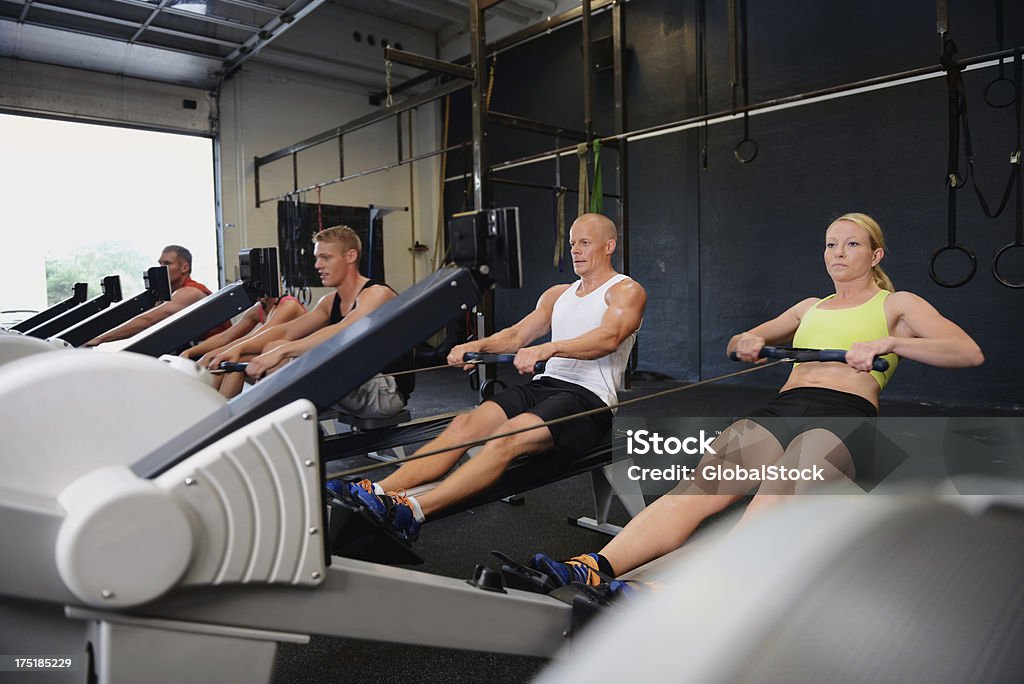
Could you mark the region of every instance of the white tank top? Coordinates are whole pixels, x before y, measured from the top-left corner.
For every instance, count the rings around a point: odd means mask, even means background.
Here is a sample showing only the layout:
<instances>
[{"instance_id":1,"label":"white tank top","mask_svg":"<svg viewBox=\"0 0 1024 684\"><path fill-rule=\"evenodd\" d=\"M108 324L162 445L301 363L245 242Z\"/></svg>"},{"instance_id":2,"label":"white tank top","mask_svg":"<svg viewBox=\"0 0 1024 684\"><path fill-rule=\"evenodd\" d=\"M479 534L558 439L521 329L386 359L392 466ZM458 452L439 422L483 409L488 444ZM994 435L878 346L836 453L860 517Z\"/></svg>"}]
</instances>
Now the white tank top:
<instances>
[{"instance_id":1,"label":"white tank top","mask_svg":"<svg viewBox=\"0 0 1024 684\"><path fill-rule=\"evenodd\" d=\"M547 360L544 372L534 378L550 377L580 385L592 392L608 405L617 403L617 390L621 387L624 373L636 336L635 331L622 341L614 352L596 360L584 360L556 357ZM616 274L600 287L581 298L575 295L583 280L570 285L554 304L551 323L552 341L575 338L599 327L608 307L604 300L608 289L629 277L622 274Z\"/></svg>"}]
</instances>

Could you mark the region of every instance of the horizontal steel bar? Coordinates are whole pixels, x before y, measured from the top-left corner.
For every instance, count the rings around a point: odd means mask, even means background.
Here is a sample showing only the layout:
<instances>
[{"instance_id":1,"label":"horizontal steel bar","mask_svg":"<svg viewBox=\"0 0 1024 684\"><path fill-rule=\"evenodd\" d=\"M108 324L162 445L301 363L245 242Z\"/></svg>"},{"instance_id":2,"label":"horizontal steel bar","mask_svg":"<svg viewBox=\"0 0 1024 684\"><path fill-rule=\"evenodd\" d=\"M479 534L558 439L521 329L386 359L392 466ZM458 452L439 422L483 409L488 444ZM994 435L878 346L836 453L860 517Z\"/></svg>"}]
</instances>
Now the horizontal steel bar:
<instances>
[{"instance_id":1,"label":"horizontal steel bar","mask_svg":"<svg viewBox=\"0 0 1024 684\"><path fill-rule=\"evenodd\" d=\"M577 7L516 32L489 45L485 49L485 53L489 56L508 49L533 38L580 19L582 15L582 7ZM392 87L392 94L398 93L426 82L435 77L433 74L421 74ZM613 0L596 0L590 4L592 13L613 6ZM381 91L370 94L370 102L376 104L383 100L385 93ZM465 55L451 62L458 65L470 64L470 55Z\"/></svg>"},{"instance_id":2,"label":"horizontal steel bar","mask_svg":"<svg viewBox=\"0 0 1024 684\"><path fill-rule=\"evenodd\" d=\"M539 189L552 191L562 189L569 193L578 194L578 188L562 186L556 186L504 178L492 177L491 180L494 183ZM602 195L609 198L620 199L621 195L604 192Z\"/></svg>"},{"instance_id":3,"label":"horizontal steel bar","mask_svg":"<svg viewBox=\"0 0 1024 684\"><path fill-rule=\"evenodd\" d=\"M475 74L472 68L434 59L410 52L388 47L384 52L385 59L432 72L444 74L468 80L472 80Z\"/></svg>"},{"instance_id":4,"label":"horizontal steel bar","mask_svg":"<svg viewBox=\"0 0 1024 684\"><path fill-rule=\"evenodd\" d=\"M412 109L455 92L471 84L460 79L448 82L436 88L393 105L351 121L347 123L261 157L256 157L255 162L257 166L262 166L290 155L386 119L405 111Z\"/></svg>"},{"instance_id":5,"label":"horizontal steel bar","mask_svg":"<svg viewBox=\"0 0 1024 684\"><path fill-rule=\"evenodd\" d=\"M192 19L198 21L242 30L255 31L259 31L261 27L238 20L230 19L212 15L205 15L171 6L172 7L163 6L160 13ZM153 4L144 0L113 0L119 3L142 8L154 8Z\"/></svg>"},{"instance_id":6,"label":"horizontal steel bar","mask_svg":"<svg viewBox=\"0 0 1024 684\"><path fill-rule=\"evenodd\" d=\"M275 40L292 26L319 7L326 0L295 0L284 9L276 12L278 16L273 17L262 26L259 32L247 38L244 43L227 55L223 60L221 73L226 77L236 72L244 62L258 54L268 45Z\"/></svg>"},{"instance_id":7,"label":"horizontal steel bar","mask_svg":"<svg viewBox=\"0 0 1024 684\"><path fill-rule=\"evenodd\" d=\"M858 90L869 90L888 85L898 85L900 81L910 82L939 75L945 68L938 64L931 66L908 70L761 102L733 109L695 116L672 122L600 138L602 145L621 140L628 141L695 126L706 122L715 123L736 119L746 113L756 113L798 104L808 104ZM575 154L576 146L567 146L498 163L491 167L491 171L506 169L546 160L554 157ZM1014 48L960 60L961 67L967 67L1010 57L1014 54Z\"/></svg>"},{"instance_id":8,"label":"horizontal steel bar","mask_svg":"<svg viewBox=\"0 0 1024 684\"><path fill-rule=\"evenodd\" d=\"M435 156L471 146L471 142L463 143L424 153L396 162L387 164L351 174L324 181L283 194L260 200L257 204L257 208L264 202L286 199L327 186L399 167Z\"/></svg>"},{"instance_id":9,"label":"horizontal steel bar","mask_svg":"<svg viewBox=\"0 0 1024 684\"><path fill-rule=\"evenodd\" d=\"M219 0L222 2L233 5L246 8L257 11L265 12L271 14L279 14L281 10L276 7L270 6L260 2L256 2L252 0Z\"/></svg>"},{"instance_id":10,"label":"horizontal steel bar","mask_svg":"<svg viewBox=\"0 0 1024 684\"><path fill-rule=\"evenodd\" d=\"M233 48L239 45L236 43L230 42L195 34L141 24L137 21L132 21L90 12L73 9L47 3L34 2L33 7L58 13L94 20L105 23L134 28L144 28L145 30L190 40ZM129 41L109 35L75 29L74 32L98 36L131 44L138 41ZM54 26L37 20L33 24L61 30L72 30ZM216 56L199 53L206 57L218 58Z\"/></svg>"},{"instance_id":11,"label":"horizontal steel bar","mask_svg":"<svg viewBox=\"0 0 1024 684\"><path fill-rule=\"evenodd\" d=\"M582 141L586 140L586 133L579 130L565 128L540 121L519 116L502 113L491 110L487 114L489 123L501 126L553 136Z\"/></svg>"}]
</instances>

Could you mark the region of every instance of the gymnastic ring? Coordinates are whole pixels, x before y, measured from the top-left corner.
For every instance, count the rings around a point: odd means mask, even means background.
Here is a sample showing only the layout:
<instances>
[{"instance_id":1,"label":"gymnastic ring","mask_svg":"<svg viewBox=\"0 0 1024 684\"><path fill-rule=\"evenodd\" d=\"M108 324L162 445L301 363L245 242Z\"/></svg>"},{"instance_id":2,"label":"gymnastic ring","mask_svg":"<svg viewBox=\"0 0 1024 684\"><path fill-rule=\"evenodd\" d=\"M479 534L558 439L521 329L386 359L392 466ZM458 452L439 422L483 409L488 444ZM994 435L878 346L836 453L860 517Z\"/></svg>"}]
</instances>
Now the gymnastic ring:
<instances>
[{"instance_id":1,"label":"gymnastic ring","mask_svg":"<svg viewBox=\"0 0 1024 684\"><path fill-rule=\"evenodd\" d=\"M1014 248L1024 248L1024 243L1014 242L1004 246L995 253L992 260L992 271L995 278L1003 285L1010 288L1017 289L1024 288L1024 282L1013 283L1001 275L999 271L999 260L1003 254Z\"/></svg>"},{"instance_id":2,"label":"gymnastic ring","mask_svg":"<svg viewBox=\"0 0 1024 684\"><path fill-rule=\"evenodd\" d=\"M941 247L935 251L929 265L929 273L932 280L938 285L949 288L954 288L962 286L972 279L975 274L977 266L977 260L975 254L959 243L953 243ZM945 281L938 277L935 267L936 261L940 254L950 250L962 252L969 257L970 263L970 269L967 275L959 281Z\"/></svg>"},{"instance_id":3,"label":"gymnastic ring","mask_svg":"<svg viewBox=\"0 0 1024 684\"><path fill-rule=\"evenodd\" d=\"M755 160L759 152L759 148L756 141L748 137L744 137L737 144L734 150L734 156L740 163L745 164L749 163ZM744 152L744 147L747 151L746 155Z\"/></svg>"},{"instance_id":4,"label":"gymnastic ring","mask_svg":"<svg viewBox=\"0 0 1024 684\"><path fill-rule=\"evenodd\" d=\"M486 379L480 384L479 395L482 402L490 399L494 395L498 388L495 386L500 385L500 389L506 389L508 385L504 382L496 379Z\"/></svg>"},{"instance_id":5,"label":"gymnastic ring","mask_svg":"<svg viewBox=\"0 0 1024 684\"><path fill-rule=\"evenodd\" d=\"M1001 76L989 82L984 90L983 97L986 103L991 107L1000 109L1013 105L1016 101L1017 96L1016 89L1016 85L1013 79L1005 76ZM1012 89L1010 97L1007 101L1002 103L995 101L992 95L992 87L1002 83L1008 83Z\"/></svg>"}]
</instances>

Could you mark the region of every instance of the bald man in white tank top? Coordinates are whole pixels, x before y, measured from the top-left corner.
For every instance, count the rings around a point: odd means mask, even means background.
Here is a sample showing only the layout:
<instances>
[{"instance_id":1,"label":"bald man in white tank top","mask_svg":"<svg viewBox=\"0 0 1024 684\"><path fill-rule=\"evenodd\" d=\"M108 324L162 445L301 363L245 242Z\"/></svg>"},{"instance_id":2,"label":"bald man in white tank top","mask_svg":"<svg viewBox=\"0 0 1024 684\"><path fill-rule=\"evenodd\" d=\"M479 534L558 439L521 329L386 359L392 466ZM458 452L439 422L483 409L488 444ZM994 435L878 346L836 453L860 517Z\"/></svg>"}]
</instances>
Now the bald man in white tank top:
<instances>
[{"instance_id":1,"label":"bald man in white tank top","mask_svg":"<svg viewBox=\"0 0 1024 684\"><path fill-rule=\"evenodd\" d=\"M470 412L457 416L442 434L419 450L424 452L534 426L553 419L614 404L643 314L647 296L641 284L615 271L611 263L618 237L613 221L599 214L585 214L572 223L569 242L577 282L550 287L540 298L534 311L517 323L486 338L453 347L447 362L458 365L466 352L516 353L514 365L521 375L532 373L536 362L546 361L546 370L528 383L500 392ZM418 535L420 523L427 517L490 487L517 456L551 451L572 456L586 452L611 432L611 410L489 441L481 452L445 479L438 487L413 499L400 492L440 478L453 468L466 449L460 447L407 463L380 482L345 483L332 480L331 488L358 501L400 536L411 540ZM550 331L552 341L532 346L526 346Z\"/></svg>"}]
</instances>

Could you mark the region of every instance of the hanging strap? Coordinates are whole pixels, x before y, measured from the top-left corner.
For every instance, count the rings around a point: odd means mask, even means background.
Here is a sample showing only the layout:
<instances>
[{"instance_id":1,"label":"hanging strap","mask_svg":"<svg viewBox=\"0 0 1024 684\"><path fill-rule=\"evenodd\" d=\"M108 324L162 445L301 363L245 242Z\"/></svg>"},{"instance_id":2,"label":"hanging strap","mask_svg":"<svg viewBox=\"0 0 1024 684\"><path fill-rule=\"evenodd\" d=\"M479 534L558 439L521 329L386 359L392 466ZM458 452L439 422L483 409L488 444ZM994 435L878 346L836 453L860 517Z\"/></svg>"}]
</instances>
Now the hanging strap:
<instances>
[{"instance_id":1,"label":"hanging strap","mask_svg":"<svg viewBox=\"0 0 1024 684\"><path fill-rule=\"evenodd\" d=\"M594 159L594 179L589 204L589 211L592 213L602 213L603 207L603 179L600 158L601 143L599 139L595 139L593 143Z\"/></svg>"},{"instance_id":2,"label":"hanging strap","mask_svg":"<svg viewBox=\"0 0 1024 684\"><path fill-rule=\"evenodd\" d=\"M1024 281L1012 281L1000 271L999 263L1003 255L1012 250L1024 248L1024 169L1021 158L1023 141L1022 128L1024 128L1024 107L1022 107L1022 95L1024 95L1024 66L1022 66L1022 52L1019 47L1014 54L1015 115L1016 121L1016 149L1011 155L1010 161L1013 166L1013 177L1016 189L1014 241L1002 247L994 254L991 264L993 275L1000 284L1013 289L1024 289Z\"/></svg>"},{"instance_id":3,"label":"hanging strap","mask_svg":"<svg viewBox=\"0 0 1024 684\"><path fill-rule=\"evenodd\" d=\"M440 172L438 192L438 209L434 244L433 265L433 270L438 270L444 261L444 215L445 193L445 181L447 168L448 152L446 151L441 154L440 165ZM448 145L451 101L451 95L445 97L444 106L444 119L442 137L442 149L447 150Z\"/></svg>"},{"instance_id":4,"label":"hanging strap","mask_svg":"<svg viewBox=\"0 0 1024 684\"><path fill-rule=\"evenodd\" d=\"M947 39L944 44L942 63L946 68L949 93L949 108L950 142L948 174L951 187L956 190L967 184L969 179L985 216L990 219L998 218L1007 207L1014 185L1015 173L1012 165L1001 197L998 205L994 211L977 183L977 175L975 171L975 157L968 115L968 102L965 84L963 78L963 68L958 61L956 46L952 39ZM959 169L960 138L962 130L963 149L967 158L966 171L961 175Z\"/></svg>"},{"instance_id":5,"label":"hanging strap","mask_svg":"<svg viewBox=\"0 0 1024 684\"><path fill-rule=\"evenodd\" d=\"M755 160L759 151L758 143L750 137L749 114L746 108L749 104L749 76L747 18L747 5L746 0L739 0L738 13L735 7L736 0L730 0L730 36L737 36L731 38L733 52L731 56L733 87L733 109L736 110L736 88L737 83L742 89L743 119L743 137L736 145L734 149L734 156L741 164L747 164Z\"/></svg>"},{"instance_id":6,"label":"hanging strap","mask_svg":"<svg viewBox=\"0 0 1024 684\"><path fill-rule=\"evenodd\" d=\"M578 200L578 204L577 217L587 212L589 205L589 187L587 165L587 159L588 145L585 143L580 143L577 147L577 154L579 161Z\"/></svg>"},{"instance_id":7,"label":"hanging strap","mask_svg":"<svg viewBox=\"0 0 1024 684\"><path fill-rule=\"evenodd\" d=\"M565 240L565 196L567 191L565 187L559 187L555 188L555 217L556 233L554 246L553 265L561 272L563 269L563 259Z\"/></svg>"},{"instance_id":8,"label":"hanging strap","mask_svg":"<svg viewBox=\"0 0 1024 684\"><path fill-rule=\"evenodd\" d=\"M969 249L957 242L957 207L956 196L957 190L965 184L967 173L962 179L959 168L960 135L961 123L966 117L966 100L961 72L962 67L956 58L956 45L950 38L944 37L942 55L940 61L946 72L948 99L948 145L946 181L947 185L947 243L935 251L929 264L929 275L936 284L949 288L959 287L967 283L975 275L977 264L976 256ZM965 254L969 261L969 269L966 275L958 280L945 280L939 277L936 268L937 259L943 254L950 251L956 251ZM939 16L940 34L943 27L942 12L940 7ZM944 24L948 31L948 18Z\"/></svg>"},{"instance_id":9,"label":"hanging strap","mask_svg":"<svg viewBox=\"0 0 1024 684\"><path fill-rule=\"evenodd\" d=\"M1019 97L1018 90L1014 84L1014 80L1005 75L1004 60L1001 56L998 61L997 76L988 83L983 92L983 98L988 105L994 108L1004 108L1014 104ZM996 32L996 37L999 53L1005 49L1005 37L1004 0L995 0Z\"/></svg>"}]
</instances>

